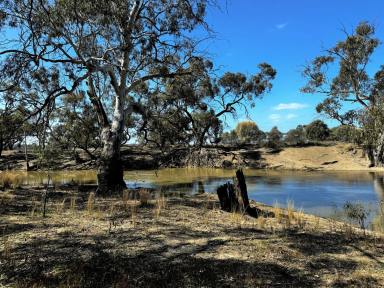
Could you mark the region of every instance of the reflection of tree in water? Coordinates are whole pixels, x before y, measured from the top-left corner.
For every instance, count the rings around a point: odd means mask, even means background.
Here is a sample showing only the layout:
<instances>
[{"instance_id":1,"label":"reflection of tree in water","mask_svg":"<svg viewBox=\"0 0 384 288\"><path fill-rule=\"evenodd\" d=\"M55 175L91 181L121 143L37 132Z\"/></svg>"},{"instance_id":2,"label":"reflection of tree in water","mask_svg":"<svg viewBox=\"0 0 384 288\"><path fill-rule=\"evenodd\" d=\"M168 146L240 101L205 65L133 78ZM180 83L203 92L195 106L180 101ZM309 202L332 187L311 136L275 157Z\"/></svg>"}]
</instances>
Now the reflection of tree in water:
<instances>
[{"instance_id":1,"label":"reflection of tree in water","mask_svg":"<svg viewBox=\"0 0 384 288\"><path fill-rule=\"evenodd\" d=\"M376 192L378 194L379 200L379 210L377 215L374 219L373 222L373 226L374 230L384 231L384 175L379 175L376 173L371 172L370 174L373 180L375 193Z\"/></svg>"}]
</instances>

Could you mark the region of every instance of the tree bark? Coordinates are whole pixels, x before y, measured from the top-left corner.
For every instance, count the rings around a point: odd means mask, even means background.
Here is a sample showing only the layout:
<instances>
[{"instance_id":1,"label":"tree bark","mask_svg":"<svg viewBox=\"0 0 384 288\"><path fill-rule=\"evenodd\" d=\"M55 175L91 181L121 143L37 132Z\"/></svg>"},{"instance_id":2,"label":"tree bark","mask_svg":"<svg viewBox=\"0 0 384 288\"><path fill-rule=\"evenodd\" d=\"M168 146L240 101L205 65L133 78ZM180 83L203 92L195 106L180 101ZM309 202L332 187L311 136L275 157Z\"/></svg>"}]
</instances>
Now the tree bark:
<instances>
[{"instance_id":1,"label":"tree bark","mask_svg":"<svg viewBox=\"0 0 384 288\"><path fill-rule=\"evenodd\" d=\"M124 171L120 153L120 136L116 133L112 133L108 128L104 128L102 134L101 138L103 146L99 161L98 176L97 174L98 181L98 185L97 194L104 195L110 194L117 193L121 192L126 186L125 182L123 178Z\"/></svg>"},{"instance_id":2,"label":"tree bark","mask_svg":"<svg viewBox=\"0 0 384 288\"><path fill-rule=\"evenodd\" d=\"M26 132L24 130L24 150L26 165L26 171L29 171L29 160L28 155L27 140Z\"/></svg>"},{"instance_id":3,"label":"tree bark","mask_svg":"<svg viewBox=\"0 0 384 288\"><path fill-rule=\"evenodd\" d=\"M384 164L384 133L381 133L379 137L378 143L377 143L375 148L374 155L375 166L380 167L382 167Z\"/></svg>"},{"instance_id":4,"label":"tree bark","mask_svg":"<svg viewBox=\"0 0 384 288\"><path fill-rule=\"evenodd\" d=\"M377 142L376 145L371 145L366 149L366 153L370 162L369 168L370 167L383 167L384 165L384 133L381 133Z\"/></svg>"}]
</instances>

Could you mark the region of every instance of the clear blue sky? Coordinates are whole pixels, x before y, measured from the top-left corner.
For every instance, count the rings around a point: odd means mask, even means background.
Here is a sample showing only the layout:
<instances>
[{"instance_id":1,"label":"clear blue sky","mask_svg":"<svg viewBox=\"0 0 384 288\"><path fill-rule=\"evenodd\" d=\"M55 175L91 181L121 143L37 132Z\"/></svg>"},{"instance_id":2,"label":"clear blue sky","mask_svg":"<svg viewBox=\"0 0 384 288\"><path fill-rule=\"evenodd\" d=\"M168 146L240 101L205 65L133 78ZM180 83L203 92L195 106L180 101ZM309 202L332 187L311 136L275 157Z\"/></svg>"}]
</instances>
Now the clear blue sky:
<instances>
[{"instance_id":1,"label":"clear blue sky","mask_svg":"<svg viewBox=\"0 0 384 288\"><path fill-rule=\"evenodd\" d=\"M250 117L262 130L270 130L272 126L277 125L281 131L286 131L300 124L305 124L316 119L325 120L331 127L338 124L325 118L316 113L315 106L321 100L321 96L304 94L299 91L305 82L301 75L302 66L319 54L326 48L333 46L338 40L342 40L345 36L341 30L343 26L350 32L360 21L368 21L376 25L376 36L384 43L384 0L231 0L220 0L222 11L210 7L207 21L218 35L216 39L209 44L209 50L216 65L222 65L224 70L250 74L257 71L257 64L265 61L274 66L278 73L272 92L256 102L256 107L250 110ZM380 46L375 53L369 68L373 74L384 61L384 46ZM228 125L225 130L233 128L237 121L245 119L245 113L239 113L238 120L227 118ZM277 110L276 107L285 108L301 108L299 109L285 109Z\"/></svg>"}]
</instances>

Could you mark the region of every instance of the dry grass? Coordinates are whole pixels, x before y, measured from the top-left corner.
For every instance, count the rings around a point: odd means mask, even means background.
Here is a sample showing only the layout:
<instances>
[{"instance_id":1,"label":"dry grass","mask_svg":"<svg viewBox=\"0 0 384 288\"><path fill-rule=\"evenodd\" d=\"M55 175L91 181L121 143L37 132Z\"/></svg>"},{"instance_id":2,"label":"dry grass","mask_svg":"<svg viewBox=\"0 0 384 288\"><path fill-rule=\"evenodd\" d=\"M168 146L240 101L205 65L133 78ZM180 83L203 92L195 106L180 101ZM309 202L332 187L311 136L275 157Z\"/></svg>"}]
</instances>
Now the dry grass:
<instances>
[{"instance_id":1,"label":"dry grass","mask_svg":"<svg viewBox=\"0 0 384 288\"><path fill-rule=\"evenodd\" d=\"M275 218L278 223L282 223L283 217L282 209L280 207L277 201L276 200L273 207L273 209L274 207L273 212L275 216Z\"/></svg>"},{"instance_id":2,"label":"dry grass","mask_svg":"<svg viewBox=\"0 0 384 288\"><path fill-rule=\"evenodd\" d=\"M76 210L77 206L76 201L77 201L77 197L74 195L73 194L70 198L70 208L71 212L74 212Z\"/></svg>"},{"instance_id":3,"label":"dry grass","mask_svg":"<svg viewBox=\"0 0 384 288\"><path fill-rule=\"evenodd\" d=\"M147 206L151 197L150 191L147 189L140 189L139 192L139 197L140 205L145 206Z\"/></svg>"},{"instance_id":4,"label":"dry grass","mask_svg":"<svg viewBox=\"0 0 384 288\"><path fill-rule=\"evenodd\" d=\"M24 180L24 178L23 174L15 174L14 172L4 171L2 172L0 172L0 187L3 187L1 188L5 189L14 188L12 189L20 188Z\"/></svg>"},{"instance_id":5,"label":"dry grass","mask_svg":"<svg viewBox=\"0 0 384 288\"><path fill-rule=\"evenodd\" d=\"M72 206L76 213L50 213L48 218L27 216L33 205L29 200L27 212L15 213L10 208L0 224L7 223L7 235L3 235L0 244L3 257L6 249L7 258L0 266L0 286L19 287L157 287L161 286L180 287L258 287L262 286L299 287L379 287L384 280L384 240L384 236L365 234L359 229L353 229L353 242L340 223L334 222L330 232L328 220L304 214L301 210L293 212L293 203L286 209L270 207L251 201L251 206L256 206L263 212L274 212L276 216L253 218L242 213L228 213L217 209L218 201L214 195L202 195L188 198L162 197L149 201L149 205L141 206L138 200L130 200L129 195L117 198L98 198L90 194L84 201L75 193L69 192L54 200L48 209L59 209L56 207ZM24 189L9 205L24 203L26 193ZM12 247L4 249L4 243L9 243L12 238ZM284 225L286 218L291 218L290 227ZM88 203L95 203L91 210ZM86 217L92 211L94 217ZM35 195L41 195L41 191L36 191Z\"/></svg>"},{"instance_id":6,"label":"dry grass","mask_svg":"<svg viewBox=\"0 0 384 288\"><path fill-rule=\"evenodd\" d=\"M3 239L3 248L2 255L5 259L9 259L11 255L12 248L12 244L8 236L4 236Z\"/></svg>"},{"instance_id":7,"label":"dry grass","mask_svg":"<svg viewBox=\"0 0 384 288\"><path fill-rule=\"evenodd\" d=\"M287 228L290 228L292 225L295 218L294 211L294 202L292 200L288 200L287 202L287 206L286 210L287 214L286 223Z\"/></svg>"},{"instance_id":8,"label":"dry grass","mask_svg":"<svg viewBox=\"0 0 384 288\"><path fill-rule=\"evenodd\" d=\"M94 192L90 192L88 197L86 205L87 212L91 215L94 211L95 201L95 194Z\"/></svg>"},{"instance_id":9,"label":"dry grass","mask_svg":"<svg viewBox=\"0 0 384 288\"><path fill-rule=\"evenodd\" d=\"M164 195L162 195L162 196L156 199L154 209L154 214L156 219L159 219L161 212L167 205L167 201Z\"/></svg>"}]
</instances>

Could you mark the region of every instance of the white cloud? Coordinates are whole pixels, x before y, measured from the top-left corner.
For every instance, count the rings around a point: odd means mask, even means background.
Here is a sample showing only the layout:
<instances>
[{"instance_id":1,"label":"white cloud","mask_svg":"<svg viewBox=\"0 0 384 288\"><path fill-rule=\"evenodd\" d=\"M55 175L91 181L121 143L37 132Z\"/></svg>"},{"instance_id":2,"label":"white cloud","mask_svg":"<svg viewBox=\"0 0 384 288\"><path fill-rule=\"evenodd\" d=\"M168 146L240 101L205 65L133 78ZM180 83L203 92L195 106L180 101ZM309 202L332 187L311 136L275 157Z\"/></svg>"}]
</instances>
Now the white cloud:
<instances>
[{"instance_id":1,"label":"white cloud","mask_svg":"<svg viewBox=\"0 0 384 288\"><path fill-rule=\"evenodd\" d=\"M277 24L276 23L275 28L279 30L284 29L288 24L288 22L284 23Z\"/></svg>"},{"instance_id":2,"label":"white cloud","mask_svg":"<svg viewBox=\"0 0 384 288\"><path fill-rule=\"evenodd\" d=\"M286 118L288 120L298 117L298 115L291 113L287 115Z\"/></svg>"},{"instance_id":3,"label":"white cloud","mask_svg":"<svg viewBox=\"0 0 384 288\"><path fill-rule=\"evenodd\" d=\"M279 114L270 114L269 117L269 119L275 122L277 122L281 119L281 115Z\"/></svg>"},{"instance_id":4,"label":"white cloud","mask_svg":"<svg viewBox=\"0 0 384 288\"><path fill-rule=\"evenodd\" d=\"M299 103L291 102L293 103L281 103L274 107L273 106L273 110L294 110L303 109L309 106L307 104Z\"/></svg>"}]
</instances>

